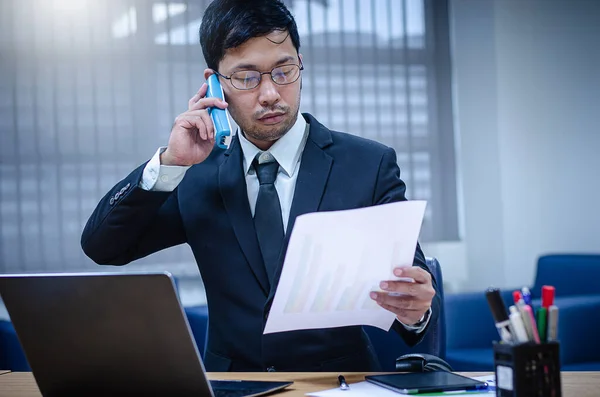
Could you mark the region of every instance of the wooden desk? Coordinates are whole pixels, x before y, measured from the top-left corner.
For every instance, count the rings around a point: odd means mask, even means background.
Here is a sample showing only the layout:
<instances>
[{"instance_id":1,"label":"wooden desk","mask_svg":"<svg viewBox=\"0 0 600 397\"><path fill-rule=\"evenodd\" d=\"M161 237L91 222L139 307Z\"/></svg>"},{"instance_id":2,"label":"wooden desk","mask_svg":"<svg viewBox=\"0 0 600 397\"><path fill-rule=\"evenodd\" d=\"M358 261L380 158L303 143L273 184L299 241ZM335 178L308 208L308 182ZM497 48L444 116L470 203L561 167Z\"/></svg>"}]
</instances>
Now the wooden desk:
<instances>
[{"instance_id":1,"label":"wooden desk","mask_svg":"<svg viewBox=\"0 0 600 397\"><path fill-rule=\"evenodd\" d=\"M273 395L279 397L298 397L303 396L307 393L337 387L337 373L209 373L209 379L236 379L259 380L292 380L296 382L286 391ZM562 372L562 381L563 397L598 397L600 388L600 372ZM13 372L0 376L0 397L37 397L41 396L34 379L31 373ZM364 373L344 374L349 384L364 380ZM487 373L462 373L468 376L479 376Z\"/></svg>"}]
</instances>

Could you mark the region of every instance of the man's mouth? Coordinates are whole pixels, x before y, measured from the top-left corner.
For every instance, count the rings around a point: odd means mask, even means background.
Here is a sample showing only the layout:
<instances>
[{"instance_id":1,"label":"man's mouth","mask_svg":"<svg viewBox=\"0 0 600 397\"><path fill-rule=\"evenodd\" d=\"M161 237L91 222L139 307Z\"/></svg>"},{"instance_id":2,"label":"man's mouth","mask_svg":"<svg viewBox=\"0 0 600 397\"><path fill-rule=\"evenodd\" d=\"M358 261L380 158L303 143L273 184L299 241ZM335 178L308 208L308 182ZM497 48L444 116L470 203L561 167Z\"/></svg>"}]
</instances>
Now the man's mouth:
<instances>
[{"instance_id":1,"label":"man's mouth","mask_svg":"<svg viewBox=\"0 0 600 397\"><path fill-rule=\"evenodd\" d=\"M285 113L281 112L271 112L273 113L268 113L260 117L258 120L266 124L274 124L278 123L284 119Z\"/></svg>"}]
</instances>

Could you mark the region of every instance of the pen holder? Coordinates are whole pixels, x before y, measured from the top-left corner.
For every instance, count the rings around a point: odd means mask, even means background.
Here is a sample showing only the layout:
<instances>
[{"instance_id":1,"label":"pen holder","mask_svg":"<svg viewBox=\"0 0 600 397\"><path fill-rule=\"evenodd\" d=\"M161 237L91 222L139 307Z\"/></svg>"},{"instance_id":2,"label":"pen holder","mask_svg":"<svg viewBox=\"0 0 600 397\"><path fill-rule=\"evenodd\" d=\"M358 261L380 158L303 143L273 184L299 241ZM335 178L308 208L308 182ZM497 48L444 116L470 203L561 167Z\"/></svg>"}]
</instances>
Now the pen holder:
<instances>
[{"instance_id":1,"label":"pen holder","mask_svg":"<svg viewBox=\"0 0 600 397\"><path fill-rule=\"evenodd\" d=\"M494 363L496 379L496 397L561 397L560 361L559 356L559 343L554 342L540 344L524 343L515 345L498 343L494 343Z\"/></svg>"}]
</instances>

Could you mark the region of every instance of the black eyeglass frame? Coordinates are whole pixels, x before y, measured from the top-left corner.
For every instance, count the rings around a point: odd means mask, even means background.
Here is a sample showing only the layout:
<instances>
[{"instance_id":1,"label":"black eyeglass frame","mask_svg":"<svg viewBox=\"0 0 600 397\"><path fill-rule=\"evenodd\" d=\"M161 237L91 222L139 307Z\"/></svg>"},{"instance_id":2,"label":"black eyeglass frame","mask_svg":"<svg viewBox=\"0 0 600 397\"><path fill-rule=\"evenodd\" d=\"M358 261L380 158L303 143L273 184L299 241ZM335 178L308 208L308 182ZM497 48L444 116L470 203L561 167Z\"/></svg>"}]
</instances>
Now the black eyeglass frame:
<instances>
[{"instance_id":1,"label":"black eyeglass frame","mask_svg":"<svg viewBox=\"0 0 600 397\"><path fill-rule=\"evenodd\" d=\"M232 87L236 88L234 89L245 91L254 89L258 87L262 81L262 76L267 74L271 76L271 80L277 85L282 86L289 85L295 83L300 77L304 68L303 64L300 60L299 66L298 64L289 64L279 65L273 68L268 72L262 72L255 70L247 69L249 70L240 70L233 73L229 76L224 75L215 70L212 71L220 77L230 81ZM236 87L232 81L232 76L240 72L255 72L259 73L259 79L257 85L253 87L249 88L242 88ZM287 66L295 66L299 68L298 76L292 81L285 83L279 83L275 81L273 74L273 70Z\"/></svg>"}]
</instances>

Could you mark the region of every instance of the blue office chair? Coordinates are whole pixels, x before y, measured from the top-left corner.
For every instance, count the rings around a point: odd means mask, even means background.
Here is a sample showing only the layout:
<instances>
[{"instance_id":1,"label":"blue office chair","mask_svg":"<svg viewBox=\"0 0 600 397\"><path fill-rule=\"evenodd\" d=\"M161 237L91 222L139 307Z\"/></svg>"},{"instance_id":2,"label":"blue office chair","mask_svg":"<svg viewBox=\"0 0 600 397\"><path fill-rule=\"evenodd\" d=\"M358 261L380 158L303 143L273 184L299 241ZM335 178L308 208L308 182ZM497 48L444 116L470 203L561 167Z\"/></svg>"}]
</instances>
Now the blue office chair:
<instances>
[{"instance_id":1,"label":"blue office chair","mask_svg":"<svg viewBox=\"0 0 600 397\"><path fill-rule=\"evenodd\" d=\"M595 342L600 331L600 318L596 315L600 310L600 289L597 281L600 277L600 255L584 254L556 254L539 256L534 285L530 286L534 307L540 307L541 289L542 285L552 285L556 287L556 295L555 304L560 308L558 333L560 341L561 370L592 371L600 369L600 344ZM499 339L482 287L481 292L471 292L448 295L447 315L449 322L447 333L448 350L446 359L456 371L494 371L492 341ZM514 288L504 288L501 294L507 306L513 303L512 292Z\"/></svg>"},{"instance_id":2,"label":"blue office chair","mask_svg":"<svg viewBox=\"0 0 600 397\"><path fill-rule=\"evenodd\" d=\"M208 306L194 306L192 307L187 307L184 309L187 316L190 327L198 349L203 360L208 336Z\"/></svg>"},{"instance_id":3,"label":"blue office chair","mask_svg":"<svg viewBox=\"0 0 600 397\"><path fill-rule=\"evenodd\" d=\"M0 320L0 369L15 371L31 371L31 370L15 330L11 322L4 320Z\"/></svg>"},{"instance_id":4,"label":"blue office chair","mask_svg":"<svg viewBox=\"0 0 600 397\"><path fill-rule=\"evenodd\" d=\"M400 336L396 334L393 330L387 332L375 327L366 326L364 327L374 347L379 359L381 366L384 371L396 371L396 359L400 356L407 354L419 353L430 354L445 359L446 353L446 328L444 308L443 278L441 268L437 259L433 258L426 258L426 263L436 281L439 291L441 302L438 322L429 327L426 334L421 342L412 348L406 345Z\"/></svg>"}]
</instances>

